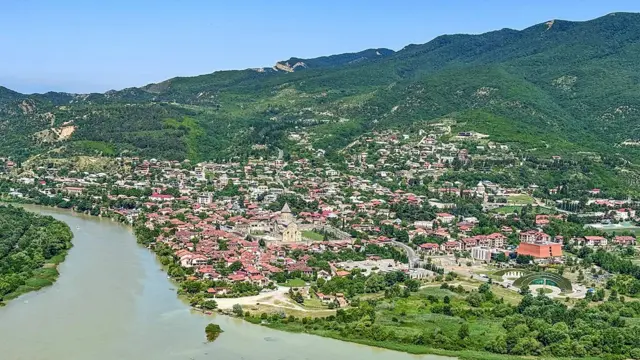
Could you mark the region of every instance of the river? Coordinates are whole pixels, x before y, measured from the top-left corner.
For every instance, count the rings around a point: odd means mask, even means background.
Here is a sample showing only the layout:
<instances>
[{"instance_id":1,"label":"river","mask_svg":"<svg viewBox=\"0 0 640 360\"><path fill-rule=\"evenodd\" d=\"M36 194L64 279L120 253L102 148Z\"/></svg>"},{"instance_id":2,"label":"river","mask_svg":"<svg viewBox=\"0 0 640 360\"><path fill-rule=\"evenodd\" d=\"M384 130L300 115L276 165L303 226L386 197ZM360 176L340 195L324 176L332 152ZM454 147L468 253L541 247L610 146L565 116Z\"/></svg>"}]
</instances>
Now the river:
<instances>
[{"instance_id":1,"label":"river","mask_svg":"<svg viewBox=\"0 0 640 360\"><path fill-rule=\"evenodd\" d=\"M451 358L435 356L416 356L304 334L286 333L247 323L239 319L218 315L209 316L191 311L188 306L178 299L173 284L169 281L151 252L137 244L130 229L110 220L79 215L63 210L25 206L29 210L53 216L69 224L74 233L74 245L63 264L59 267L60 277L53 286L21 296L0 309L0 360L139 360L143 359L166 360L212 359L221 360L323 360L327 359L416 360L438 360ZM219 324L224 331L214 343L205 343L204 327L211 322Z\"/></svg>"}]
</instances>

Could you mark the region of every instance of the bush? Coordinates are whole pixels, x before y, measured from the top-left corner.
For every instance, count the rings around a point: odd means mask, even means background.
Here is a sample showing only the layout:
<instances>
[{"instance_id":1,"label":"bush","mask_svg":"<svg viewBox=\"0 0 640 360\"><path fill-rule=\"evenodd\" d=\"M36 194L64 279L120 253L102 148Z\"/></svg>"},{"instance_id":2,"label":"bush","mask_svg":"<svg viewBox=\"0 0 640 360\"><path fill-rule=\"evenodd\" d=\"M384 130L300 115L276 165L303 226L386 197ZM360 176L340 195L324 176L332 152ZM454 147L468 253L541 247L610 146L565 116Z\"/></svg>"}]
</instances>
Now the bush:
<instances>
[{"instance_id":1,"label":"bush","mask_svg":"<svg viewBox=\"0 0 640 360\"><path fill-rule=\"evenodd\" d=\"M232 311L236 316L241 317L243 316L244 312L242 306L239 304L234 304L232 308Z\"/></svg>"}]
</instances>

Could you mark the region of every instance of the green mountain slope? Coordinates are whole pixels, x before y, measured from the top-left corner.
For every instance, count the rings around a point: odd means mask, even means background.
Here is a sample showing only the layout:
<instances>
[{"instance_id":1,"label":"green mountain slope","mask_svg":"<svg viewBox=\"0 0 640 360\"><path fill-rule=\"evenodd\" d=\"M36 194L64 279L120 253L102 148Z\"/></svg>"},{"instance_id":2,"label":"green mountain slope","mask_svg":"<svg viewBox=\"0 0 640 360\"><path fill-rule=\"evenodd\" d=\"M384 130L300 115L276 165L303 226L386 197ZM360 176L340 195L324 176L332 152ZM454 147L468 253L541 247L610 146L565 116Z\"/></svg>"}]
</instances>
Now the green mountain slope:
<instances>
[{"instance_id":1,"label":"green mountain slope","mask_svg":"<svg viewBox=\"0 0 640 360\"><path fill-rule=\"evenodd\" d=\"M621 145L626 140L634 141L640 139L640 63L640 14L616 13L586 22L550 21L520 31L505 29L478 35L443 35L423 45L410 45L397 52L381 49L310 59L291 58L271 68L225 71L194 77L173 78L161 83L99 94L80 95L57 93L23 95L0 87L0 131L8 135L0 138L0 156L26 157L54 149L61 155L76 153L114 155L129 153L161 158L221 159L249 153L253 144L285 145L286 135L294 129L305 129L313 134L314 145L330 151L345 145L355 136L375 128L404 126L421 121L436 121L443 117L458 119L460 128L488 133L496 140L513 144L527 151L568 156L580 151L616 153L628 160L637 161L640 153L636 146Z\"/></svg>"}]
</instances>

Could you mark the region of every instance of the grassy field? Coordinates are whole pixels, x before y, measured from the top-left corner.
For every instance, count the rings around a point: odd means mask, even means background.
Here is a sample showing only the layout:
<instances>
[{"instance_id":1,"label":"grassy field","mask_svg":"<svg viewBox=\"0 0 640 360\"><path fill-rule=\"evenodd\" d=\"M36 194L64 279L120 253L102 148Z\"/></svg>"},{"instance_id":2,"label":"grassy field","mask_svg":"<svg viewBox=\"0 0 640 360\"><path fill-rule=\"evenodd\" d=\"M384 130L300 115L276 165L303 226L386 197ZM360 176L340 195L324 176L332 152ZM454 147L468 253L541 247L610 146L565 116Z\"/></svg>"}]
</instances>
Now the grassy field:
<instances>
[{"instance_id":1,"label":"grassy field","mask_svg":"<svg viewBox=\"0 0 640 360\"><path fill-rule=\"evenodd\" d=\"M304 308L317 310L328 309L328 307L322 304L321 300L314 296L313 296L309 299L305 299L303 304Z\"/></svg>"},{"instance_id":2,"label":"grassy field","mask_svg":"<svg viewBox=\"0 0 640 360\"><path fill-rule=\"evenodd\" d=\"M324 235L313 231L302 231L302 237L310 239L316 241L321 241L324 239Z\"/></svg>"},{"instance_id":3,"label":"grassy field","mask_svg":"<svg viewBox=\"0 0 640 360\"><path fill-rule=\"evenodd\" d=\"M442 302L445 297L449 297L453 306L466 306L465 296L440 287L434 286L421 289L407 298L396 298L390 301L380 299L375 309L376 326L380 326L381 331L392 331L397 337L412 336L419 334L438 334L448 338L455 339L462 324L466 323L469 327L469 337L465 340L470 347L477 347L498 336L506 334L501 322L490 319L477 318L472 321L467 321L459 317L429 312L429 303L426 299L427 296L435 296ZM356 335L346 336L336 328L327 328L315 325L307 326L299 322L277 322L265 324L270 328L292 332L302 332L326 337L415 354L435 354L469 360L484 359L495 360L526 359L526 357L503 355L474 350L449 350L439 349L426 345L420 345L387 340L383 341L361 338ZM503 292L512 292L499 286L490 287L496 296L502 297ZM542 356L535 359L551 359Z\"/></svg>"},{"instance_id":4,"label":"grassy field","mask_svg":"<svg viewBox=\"0 0 640 360\"><path fill-rule=\"evenodd\" d=\"M519 213L521 211L522 207L523 206L504 206L491 210L492 213L506 214L510 214L515 212ZM534 206L533 209L533 213L538 214L552 214L557 213L553 210L548 208L538 206ZM515 202L511 202L514 203L518 203L517 201Z\"/></svg>"},{"instance_id":5,"label":"grassy field","mask_svg":"<svg viewBox=\"0 0 640 360\"><path fill-rule=\"evenodd\" d=\"M515 305L521 301L522 297L518 292L505 288L499 285L494 284L491 288L492 292L499 298L503 298L505 302ZM472 281L467 280L467 281L459 281L467 290L471 287L475 287L476 288L480 286L483 282L479 281Z\"/></svg>"},{"instance_id":6,"label":"grassy field","mask_svg":"<svg viewBox=\"0 0 640 360\"><path fill-rule=\"evenodd\" d=\"M553 292L553 290L548 288L540 288L536 290L537 293L541 293L540 292L544 294L548 294Z\"/></svg>"},{"instance_id":7,"label":"grassy field","mask_svg":"<svg viewBox=\"0 0 640 360\"><path fill-rule=\"evenodd\" d=\"M504 206L491 210L491 212L501 214L509 214L519 212L523 208L519 206Z\"/></svg>"},{"instance_id":8,"label":"grassy field","mask_svg":"<svg viewBox=\"0 0 640 360\"><path fill-rule=\"evenodd\" d=\"M286 283L280 284L280 285L288 287L304 287L306 284L307 283L303 280L299 278L295 278L297 279L289 279Z\"/></svg>"},{"instance_id":9,"label":"grassy field","mask_svg":"<svg viewBox=\"0 0 640 360\"><path fill-rule=\"evenodd\" d=\"M509 196L507 198L507 202L511 204L532 204L534 203L534 199L530 196L526 194L521 194L517 195Z\"/></svg>"},{"instance_id":10,"label":"grassy field","mask_svg":"<svg viewBox=\"0 0 640 360\"><path fill-rule=\"evenodd\" d=\"M258 305L247 306L243 307L244 310L254 314L259 314L263 313L272 314L279 314L284 312L288 315L292 315L296 317L309 317L313 318L318 317L324 317L332 315L335 315L336 310L322 309L307 309L303 310L292 308L284 308L280 306L276 306L269 304L262 304Z\"/></svg>"},{"instance_id":11,"label":"grassy field","mask_svg":"<svg viewBox=\"0 0 640 360\"><path fill-rule=\"evenodd\" d=\"M615 234L619 235L624 232L629 232L636 236L640 236L640 227L630 227L626 228L618 228L614 229L608 228L598 228L598 229L603 231L607 233L607 234L611 234L615 233Z\"/></svg>"}]
</instances>

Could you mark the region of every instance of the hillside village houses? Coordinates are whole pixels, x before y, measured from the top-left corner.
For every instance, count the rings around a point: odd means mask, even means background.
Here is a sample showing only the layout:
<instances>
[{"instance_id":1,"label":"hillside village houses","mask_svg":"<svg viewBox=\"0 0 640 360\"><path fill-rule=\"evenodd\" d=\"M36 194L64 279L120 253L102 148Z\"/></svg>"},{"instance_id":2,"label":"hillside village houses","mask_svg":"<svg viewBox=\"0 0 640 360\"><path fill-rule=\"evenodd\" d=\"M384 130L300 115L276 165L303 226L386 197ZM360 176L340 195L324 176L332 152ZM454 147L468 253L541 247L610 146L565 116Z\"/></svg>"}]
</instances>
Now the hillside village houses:
<instances>
[{"instance_id":1,"label":"hillside village houses","mask_svg":"<svg viewBox=\"0 0 640 360\"><path fill-rule=\"evenodd\" d=\"M131 224L141 224L159 234L151 246L168 246L182 267L192 269L196 278L235 282L247 282L260 287L267 286L276 274L294 272L310 276L347 276L337 262L322 270L309 261L314 254L326 252L340 253L350 251L363 254L368 261L379 261L367 249L391 247L396 240L412 244L421 258L456 255L487 263L502 253L512 258L519 254L532 256L540 261L561 260L563 244L567 242L593 247L624 246L636 243L633 236L589 237L571 239L553 238L544 231L552 221L566 221L566 215L536 214L533 225L525 227L512 225L519 221L517 214L490 211L514 196L529 196L533 190L530 186L508 187L485 180L468 184L453 180L437 180L449 170L479 158L483 160L510 161L515 158L508 148L495 143L482 149L462 148L462 142L440 142L441 136L451 130L448 124L437 124L410 135L387 130L363 136L345 148L341 154L345 164L330 164L323 153L311 147L307 134L300 131L292 141L313 156L284 159L274 155L250 158L242 161L192 163L188 161L174 161L120 157L113 160L111 173L56 168L45 164L23 169L7 159L0 163L4 180L11 182L11 195L55 199L58 204L75 204L76 208L96 215L114 217ZM637 218L633 202L606 199L591 199L591 205L603 208L603 217L616 221L629 221ZM482 205L483 216L495 224L491 231L481 232L480 215L461 212L457 204L462 198ZM404 183L418 184L429 193L412 193L410 187L397 186ZM223 274L217 269L237 264L231 272ZM470 142L464 134L456 137ZM398 264L397 269L413 271Z\"/></svg>"}]
</instances>

